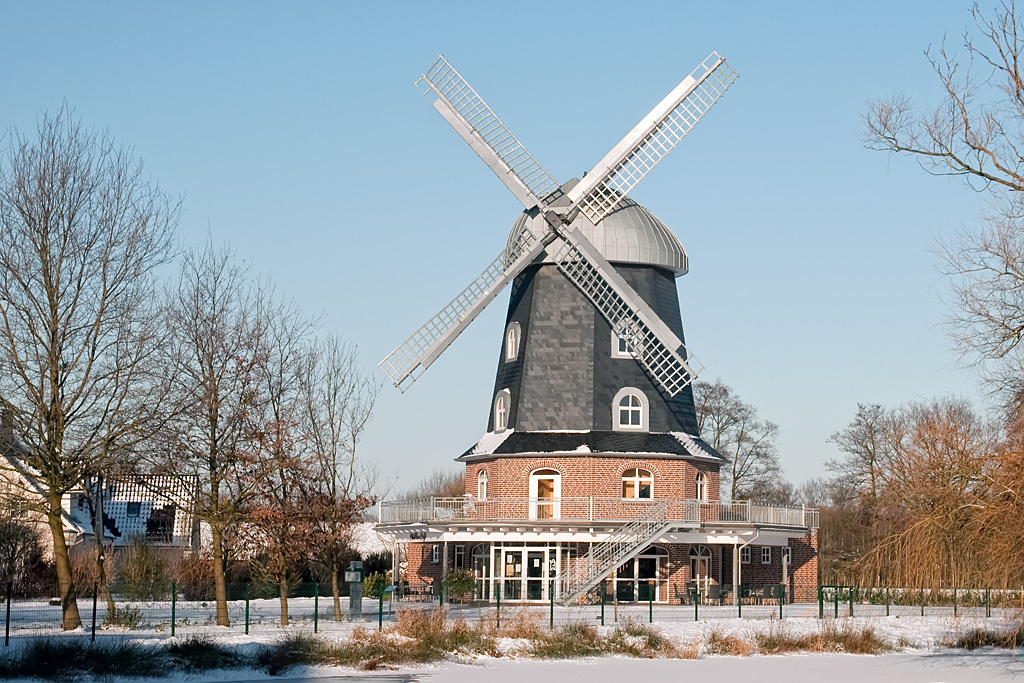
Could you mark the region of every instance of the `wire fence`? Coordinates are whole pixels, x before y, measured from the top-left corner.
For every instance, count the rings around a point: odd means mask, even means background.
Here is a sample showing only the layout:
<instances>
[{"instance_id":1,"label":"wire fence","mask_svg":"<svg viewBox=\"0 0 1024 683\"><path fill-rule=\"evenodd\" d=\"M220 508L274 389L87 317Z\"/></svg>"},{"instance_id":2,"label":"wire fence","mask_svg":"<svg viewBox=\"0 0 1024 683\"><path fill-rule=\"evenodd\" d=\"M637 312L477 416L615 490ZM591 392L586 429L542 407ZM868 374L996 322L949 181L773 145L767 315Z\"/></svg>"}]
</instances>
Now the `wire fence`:
<instances>
[{"instance_id":1,"label":"wire fence","mask_svg":"<svg viewBox=\"0 0 1024 683\"><path fill-rule=\"evenodd\" d=\"M250 584L230 584L227 588L228 627L218 626L215 600L186 598L173 585L168 596L154 600L130 600L115 594L112 611L103 595L94 589L76 599L82 625L66 632L63 628L63 610L58 598L13 598L3 600L4 642L23 636L70 634L105 635L130 633L160 638L202 633L256 634L289 629L344 634L359 626L379 629L395 621L401 610L430 610L443 606L447 618L490 622L500 627L503 620L525 619L552 626L583 622L604 626L624 622L672 622L732 619L844 618L849 617L927 617L1004 618L1024 613L1023 590L864 588L848 586L820 586L817 602L792 603L779 591L741 585L739 602L730 590L713 600L699 592L667 602L656 602L651 591L646 602L618 602L613 593L597 591L591 604L562 606L549 599L546 603L501 602L498 595L491 601L449 601L431 592L408 591L397 597L388 591L377 598L367 597L352 604L348 596L340 596L336 610L329 584L301 584L291 587L287 601L288 626L282 625L282 600Z\"/></svg>"}]
</instances>

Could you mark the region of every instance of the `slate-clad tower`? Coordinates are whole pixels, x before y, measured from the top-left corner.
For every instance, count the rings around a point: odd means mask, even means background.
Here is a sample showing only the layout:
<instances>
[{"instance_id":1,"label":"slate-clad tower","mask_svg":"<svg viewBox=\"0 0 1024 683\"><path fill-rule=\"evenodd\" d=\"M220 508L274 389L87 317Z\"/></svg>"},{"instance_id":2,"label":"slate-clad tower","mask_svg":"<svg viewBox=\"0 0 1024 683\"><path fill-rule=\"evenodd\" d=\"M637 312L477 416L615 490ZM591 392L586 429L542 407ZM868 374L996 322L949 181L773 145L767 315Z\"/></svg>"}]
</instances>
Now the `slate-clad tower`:
<instances>
[{"instance_id":1,"label":"slate-clad tower","mask_svg":"<svg viewBox=\"0 0 1024 683\"><path fill-rule=\"evenodd\" d=\"M545 257L519 275L513 283L494 386L487 433L497 436L510 431L493 452L487 445L499 440L491 437L464 454L463 461L480 455L562 452L655 452L665 456L710 455L714 452L699 440L692 390L689 384L673 397L666 394L635 359L592 303ZM596 226L580 215L574 224L680 339L684 339L675 279L687 273L688 259L678 239L662 221L628 198ZM620 406L626 389L641 400L639 424L622 424ZM512 226L510 242L525 229L544 230L527 211ZM699 444L702 453L690 454L687 445ZM567 192L579 181L573 180L561 189ZM690 436L681 443L675 433Z\"/></svg>"}]
</instances>

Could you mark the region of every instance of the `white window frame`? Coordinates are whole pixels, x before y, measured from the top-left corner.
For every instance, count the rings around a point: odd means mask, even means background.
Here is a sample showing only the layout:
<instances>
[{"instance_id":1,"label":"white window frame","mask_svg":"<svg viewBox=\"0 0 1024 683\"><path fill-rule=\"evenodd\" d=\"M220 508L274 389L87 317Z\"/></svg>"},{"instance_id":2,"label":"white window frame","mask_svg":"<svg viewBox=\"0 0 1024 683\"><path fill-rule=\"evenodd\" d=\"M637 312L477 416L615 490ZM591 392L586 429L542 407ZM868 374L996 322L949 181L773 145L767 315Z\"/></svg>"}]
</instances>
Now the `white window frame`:
<instances>
[{"instance_id":1,"label":"white window frame","mask_svg":"<svg viewBox=\"0 0 1024 683\"><path fill-rule=\"evenodd\" d=\"M502 432L508 429L508 420L511 404L511 397L509 389L503 389L497 393L494 400L493 407L493 421L495 433Z\"/></svg>"},{"instance_id":2,"label":"white window frame","mask_svg":"<svg viewBox=\"0 0 1024 683\"><path fill-rule=\"evenodd\" d=\"M750 546L745 546L741 548L741 564L750 564L751 558L751 553Z\"/></svg>"},{"instance_id":3,"label":"white window frame","mask_svg":"<svg viewBox=\"0 0 1024 683\"><path fill-rule=\"evenodd\" d=\"M771 550L771 546L761 546L761 564L765 565L767 564L771 564L771 558L772 554Z\"/></svg>"},{"instance_id":4,"label":"white window frame","mask_svg":"<svg viewBox=\"0 0 1024 683\"><path fill-rule=\"evenodd\" d=\"M625 387L620 389L613 399L612 404L612 425L613 431L628 431L632 432L649 431L649 402L644 392L634 387ZM622 425L620 421L621 416L620 411L620 404L629 394L634 396L639 400L640 421L640 425L631 425L633 424Z\"/></svg>"},{"instance_id":5,"label":"white window frame","mask_svg":"<svg viewBox=\"0 0 1024 683\"><path fill-rule=\"evenodd\" d=\"M477 497L480 499L486 499L487 497L488 476L486 470L479 470L477 478Z\"/></svg>"},{"instance_id":6,"label":"white window frame","mask_svg":"<svg viewBox=\"0 0 1024 683\"><path fill-rule=\"evenodd\" d=\"M707 500L707 477L703 471L698 471L696 476L695 485L695 498L702 501Z\"/></svg>"},{"instance_id":7,"label":"white window frame","mask_svg":"<svg viewBox=\"0 0 1024 683\"><path fill-rule=\"evenodd\" d=\"M530 506L530 520L545 519L560 519L561 482L562 476L560 472L550 467L543 467L532 471L529 478ZM539 495L539 483L541 479L553 479L553 495L552 500L540 500ZM549 516L541 517L541 510L545 511Z\"/></svg>"},{"instance_id":8,"label":"white window frame","mask_svg":"<svg viewBox=\"0 0 1024 683\"><path fill-rule=\"evenodd\" d=\"M636 357L635 353L628 350L623 339L612 329L611 336L611 355L613 358L632 359Z\"/></svg>"},{"instance_id":9,"label":"white window frame","mask_svg":"<svg viewBox=\"0 0 1024 683\"><path fill-rule=\"evenodd\" d=\"M652 470L637 467L624 470L621 476L621 480L623 484L623 500L648 500L653 498L653 483L654 479ZM634 495L630 497L625 496L625 486L626 482L632 482ZM648 495L641 497L640 495L642 483L648 483ZM630 476L626 476L630 473L634 473ZM640 473L646 473L645 475Z\"/></svg>"},{"instance_id":10,"label":"white window frame","mask_svg":"<svg viewBox=\"0 0 1024 683\"><path fill-rule=\"evenodd\" d=\"M454 554L454 568L459 569L465 569L465 545L459 544L455 545Z\"/></svg>"},{"instance_id":11,"label":"white window frame","mask_svg":"<svg viewBox=\"0 0 1024 683\"><path fill-rule=\"evenodd\" d=\"M432 547L431 563L440 563L440 547L438 544L434 544Z\"/></svg>"},{"instance_id":12,"label":"white window frame","mask_svg":"<svg viewBox=\"0 0 1024 683\"><path fill-rule=\"evenodd\" d=\"M521 343L521 325L517 322L513 322L507 327L505 338L505 362L517 360L519 354Z\"/></svg>"}]
</instances>

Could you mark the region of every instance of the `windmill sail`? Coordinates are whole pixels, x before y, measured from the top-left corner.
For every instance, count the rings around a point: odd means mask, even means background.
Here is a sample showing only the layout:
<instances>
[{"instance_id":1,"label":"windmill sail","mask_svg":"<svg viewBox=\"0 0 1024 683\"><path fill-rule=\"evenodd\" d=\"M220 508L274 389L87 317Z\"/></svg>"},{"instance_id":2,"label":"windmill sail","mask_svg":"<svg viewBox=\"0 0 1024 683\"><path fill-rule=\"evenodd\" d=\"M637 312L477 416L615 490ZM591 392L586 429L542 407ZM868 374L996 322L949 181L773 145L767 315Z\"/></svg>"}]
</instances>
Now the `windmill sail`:
<instances>
[{"instance_id":1,"label":"windmill sail","mask_svg":"<svg viewBox=\"0 0 1024 683\"><path fill-rule=\"evenodd\" d=\"M528 209L542 205L542 200L559 187L559 183L541 166L453 66L442 55L416 83L423 93L437 95L433 105L459 134Z\"/></svg>"},{"instance_id":2,"label":"windmill sail","mask_svg":"<svg viewBox=\"0 0 1024 683\"><path fill-rule=\"evenodd\" d=\"M485 270L447 305L378 364L395 386L404 392L504 288L520 272L543 251L546 245L555 238L553 234L547 239L538 239L525 229L517 242L504 250L488 266Z\"/></svg>"},{"instance_id":3,"label":"windmill sail","mask_svg":"<svg viewBox=\"0 0 1024 683\"><path fill-rule=\"evenodd\" d=\"M611 212L628 193L667 153L671 151L725 92L738 75L718 54L714 52L673 90L589 172L579 184L569 192L569 199L595 224Z\"/></svg>"}]
</instances>

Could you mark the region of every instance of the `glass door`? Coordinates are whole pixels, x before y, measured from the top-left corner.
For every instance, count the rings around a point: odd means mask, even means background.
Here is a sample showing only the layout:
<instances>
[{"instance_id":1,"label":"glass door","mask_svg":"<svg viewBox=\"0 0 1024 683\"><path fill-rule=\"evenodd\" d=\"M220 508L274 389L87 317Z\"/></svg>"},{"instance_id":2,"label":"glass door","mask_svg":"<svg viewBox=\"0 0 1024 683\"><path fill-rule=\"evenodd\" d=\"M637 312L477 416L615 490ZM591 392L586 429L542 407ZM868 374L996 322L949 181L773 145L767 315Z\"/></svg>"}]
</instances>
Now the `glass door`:
<instances>
[{"instance_id":1,"label":"glass door","mask_svg":"<svg viewBox=\"0 0 1024 683\"><path fill-rule=\"evenodd\" d=\"M523 550L504 550L502 598L506 600L522 600L523 557Z\"/></svg>"},{"instance_id":2,"label":"glass door","mask_svg":"<svg viewBox=\"0 0 1024 683\"><path fill-rule=\"evenodd\" d=\"M527 551L527 567L526 596L527 600L542 600L545 594L544 577L544 572L546 561L545 555L547 554L545 550Z\"/></svg>"},{"instance_id":3,"label":"glass door","mask_svg":"<svg viewBox=\"0 0 1024 683\"><path fill-rule=\"evenodd\" d=\"M554 469L543 469L532 473L530 477L531 499L531 520L558 519L560 515L560 483L561 475Z\"/></svg>"}]
</instances>

